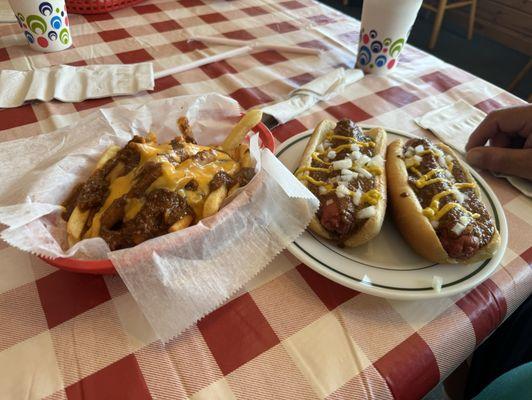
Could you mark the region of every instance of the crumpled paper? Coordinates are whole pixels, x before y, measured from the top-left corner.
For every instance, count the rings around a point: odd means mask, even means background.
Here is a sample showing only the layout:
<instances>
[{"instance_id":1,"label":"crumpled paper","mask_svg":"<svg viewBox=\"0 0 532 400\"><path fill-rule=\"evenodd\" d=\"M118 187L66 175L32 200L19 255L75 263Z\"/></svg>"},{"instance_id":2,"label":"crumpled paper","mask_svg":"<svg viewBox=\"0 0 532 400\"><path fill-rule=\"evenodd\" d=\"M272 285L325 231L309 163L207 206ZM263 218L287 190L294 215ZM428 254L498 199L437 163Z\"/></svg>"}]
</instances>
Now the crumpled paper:
<instances>
[{"instance_id":1,"label":"crumpled paper","mask_svg":"<svg viewBox=\"0 0 532 400\"><path fill-rule=\"evenodd\" d=\"M152 239L132 248L111 252L101 237L84 240L67 250L66 242L66 223L60 218L61 204L75 185L88 177L100 155L111 144L123 145L135 134L156 133L158 141L167 141L176 135L176 119L184 114L189 118L196 140L201 144L221 143L242 112L237 102L221 95L210 94L201 96L185 96L151 102L145 105L122 106L99 110L71 126L52 133L0 144L0 223L9 226L1 234L2 238L14 247L36 254L54 257L109 258L159 337L165 341L173 337L221 304L264 267L305 229L320 203L267 149L259 150L257 134L250 138L251 157L256 161L257 174L247 186L216 214L187 229Z\"/></svg>"},{"instance_id":2,"label":"crumpled paper","mask_svg":"<svg viewBox=\"0 0 532 400\"><path fill-rule=\"evenodd\" d=\"M146 90L153 90L154 86L153 63L140 63L138 64L119 64L79 66L78 67L63 65L21 71L17 70L0 70L0 108L11 108L21 106L24 102L33 100L48 101L55 99L65 102L78 102L91 98L91 99L134 94Z\"/></svg>"},{"instance_id":3,"label":"crumpled paper","mask_svg":"<svg viewBox=\"0 0 532 400\"><path fill-rule=\"evenodd\" d=\"M465 148L470 136L487 115L481 110L471 105L463 100L458 100L457 102L429 112L413 120L422 128L430 130L444 143L453 148L463 156L466 152ZM528 197L532 197L532 182L522 178L518 177L494 173L495 176L505 178L516 188Z\"/></svg>"}]
</instances>

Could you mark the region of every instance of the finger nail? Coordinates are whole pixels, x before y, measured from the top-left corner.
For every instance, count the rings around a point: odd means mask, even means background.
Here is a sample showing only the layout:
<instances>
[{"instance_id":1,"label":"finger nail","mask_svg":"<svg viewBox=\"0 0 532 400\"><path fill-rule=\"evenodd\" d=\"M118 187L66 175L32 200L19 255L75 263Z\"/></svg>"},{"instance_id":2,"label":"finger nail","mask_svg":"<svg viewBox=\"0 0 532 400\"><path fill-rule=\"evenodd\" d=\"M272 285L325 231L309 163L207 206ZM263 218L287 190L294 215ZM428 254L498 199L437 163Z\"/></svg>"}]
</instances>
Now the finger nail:
<instances>
[{"instance_id":1,"label":"finger nail","mask_svg":"<svg viewBox=\"0 0 532 400\"><path fill-rule=\"evenodd\" d=\"M474 149L467 152L466 157L467 162L473 165L481 165L483 160L483 155L481 151Z\"/></svg>"}]
</instances>

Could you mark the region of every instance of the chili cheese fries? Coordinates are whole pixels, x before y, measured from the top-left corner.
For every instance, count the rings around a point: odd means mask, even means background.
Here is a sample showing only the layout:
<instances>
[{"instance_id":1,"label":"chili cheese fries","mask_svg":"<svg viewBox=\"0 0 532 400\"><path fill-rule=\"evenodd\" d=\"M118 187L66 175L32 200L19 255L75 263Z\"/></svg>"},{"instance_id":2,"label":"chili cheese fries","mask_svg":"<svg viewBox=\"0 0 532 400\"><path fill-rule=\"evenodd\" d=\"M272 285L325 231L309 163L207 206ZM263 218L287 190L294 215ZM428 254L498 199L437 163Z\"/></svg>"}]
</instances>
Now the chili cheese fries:
<instances>
[{"instance_id":1,"label":"chili cheese fries","mask_svg":"<svg viewBox=\"0 0 532 400\"><path fill-rule=\"evenodd\" d=\"M205 146L196 144L186 117L178 119L178 126L182 134L168 143L157 144L155 135L150 134L145 137L135 136L122 148L115 146L108 148L98 162L95 169L86 182L76 187L64 204L66 210L63 216L67 222L67 237L70 247L82 239L100 237L107 242L111 250L115 250L134 246L149 239L185 228L216 213L220 208L224 199L240 187L246 185L255 174L247 144L242 143L248 132L261 121L262 112L254 110L245 114L233 129L221 146Z\"/></svg>"}]
</instances>

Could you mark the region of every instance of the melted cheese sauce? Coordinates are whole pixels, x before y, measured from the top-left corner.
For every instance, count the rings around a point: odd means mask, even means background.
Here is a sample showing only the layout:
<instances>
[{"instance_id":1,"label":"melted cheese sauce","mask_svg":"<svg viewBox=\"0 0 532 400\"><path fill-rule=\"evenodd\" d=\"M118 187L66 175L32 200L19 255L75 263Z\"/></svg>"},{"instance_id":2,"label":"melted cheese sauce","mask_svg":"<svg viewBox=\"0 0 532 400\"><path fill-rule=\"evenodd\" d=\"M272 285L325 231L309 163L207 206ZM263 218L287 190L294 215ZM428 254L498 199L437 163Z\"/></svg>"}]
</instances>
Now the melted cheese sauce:
<instances>
[{"instance_id":1,"label":"melted cheese sauce","mask_svg":"<svg viewBox=\"0 0 532 400\"><path fill-rule=\"evenodd\" d=\"M205 200L210 191L209 184L218 171L223 171L233 176L240 168L239 164L226 153L214 150L210 147L197 145L189 143L183 143L186 154L192 156L201 151L210 151L216 156L214 161L203 165L192 158L189 158L176 166L168 161L168 157L180 162L170 143L157 145L148 143L136 143L137 148L141 156L139 164L126 175L112 180L109 186L109 194L103 205L94 216L90 229L86 231L85 238L99 236L102 215L111 205L113 201L129 193L134 184L137 175L148 162L160 163L162 167L162 175L151 184L146 193L159 189L166 189L173 191L181 189L194 178L198 184L198 191L185 191L187 202L193 209L198 220L202 218L203 206ZM125 220L129 220L135 217L144 204L144 199L128 198L125 209Z\"/></svg>"}]
</instances>

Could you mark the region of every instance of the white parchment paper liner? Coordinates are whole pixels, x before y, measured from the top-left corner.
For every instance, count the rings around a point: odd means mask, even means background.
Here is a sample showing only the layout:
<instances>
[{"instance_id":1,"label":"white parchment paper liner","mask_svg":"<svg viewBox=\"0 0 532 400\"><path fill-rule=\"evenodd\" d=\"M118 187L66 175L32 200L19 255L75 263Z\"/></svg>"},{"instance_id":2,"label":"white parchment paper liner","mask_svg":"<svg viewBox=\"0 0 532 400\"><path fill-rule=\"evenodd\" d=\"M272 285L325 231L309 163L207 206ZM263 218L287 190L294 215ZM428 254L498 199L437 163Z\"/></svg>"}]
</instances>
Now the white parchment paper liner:
<instances>
[{"instance_id":1,"label":"white parchment paper liner","mask_svg":"<svg viewBox=\"0 0 532 400\"><path fill-rule=\"evenodd\" d=\"M159 337L165 342L218 306L256 274L304 230L318 206L318 201L275 157L269 150L259 150L256 135L251 142L252 156L257 162L257 174L246 188L216 214L185 230L155 238L130 249L110 252L106 243L100 238L84 240L65 252L66 223L60 219L61 203L75 184L87 178L102 152L112 143L124 145L133 133L144 134L150 131L156 133L159 141L167 141L176 135L176 119L186 113L199 143L221 143L241 112L237 102L221 95L210 94L201 96L185 96L151 102L145 105L125 106L99 110L73 126L45 135L0 144L0 222L9 227L0 234L2 238L15 247L36 254L56 257L109 258Z\"/></svg>"}]
</instances>

